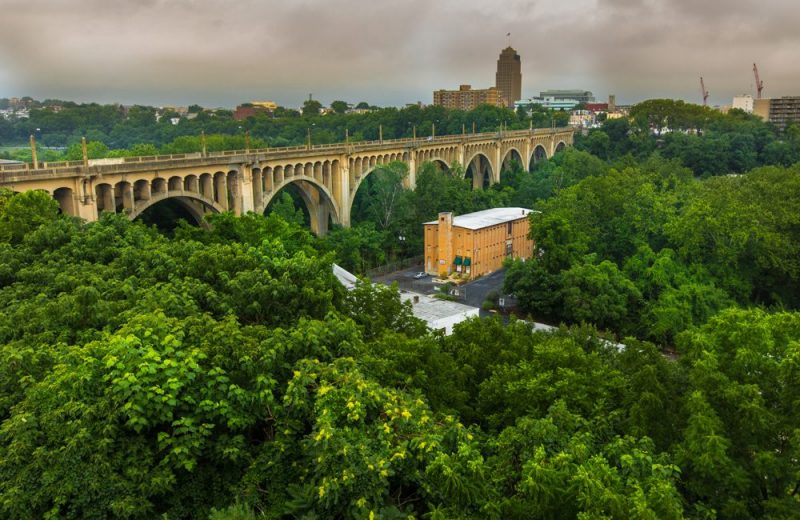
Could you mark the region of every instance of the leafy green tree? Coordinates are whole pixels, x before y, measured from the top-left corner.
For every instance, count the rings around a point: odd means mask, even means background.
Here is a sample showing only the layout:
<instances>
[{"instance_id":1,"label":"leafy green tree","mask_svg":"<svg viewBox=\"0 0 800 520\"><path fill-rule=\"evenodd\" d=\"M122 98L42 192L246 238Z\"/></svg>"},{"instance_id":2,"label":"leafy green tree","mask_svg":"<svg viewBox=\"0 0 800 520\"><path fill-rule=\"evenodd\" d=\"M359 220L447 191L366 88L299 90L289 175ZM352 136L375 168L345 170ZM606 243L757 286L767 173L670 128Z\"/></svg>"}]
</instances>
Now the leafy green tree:
<instances>
[{"instance_id":1,"label":"leafy green tree","mask_svg":"<svg viewBox=\"0 0 800 520\"><path fill-rule=\"evenodd\" d=\"M758 517L772 511L779 517L796 508L798 483L796 468L798 414L795 406L797 387L794 376L797 370L797 339L800 335L800 324L797 313L768 314L763 311L733 309L719 314L701 328L684 334L679 339L679 348L685 354L681 361L688 367L692 391L686 402L687 425L682 441L676 450L676 459L684 470L684 481L690 500L702 501L725 517L742 516Z\"/></svg>"},{"instance_id":2,"label":"leafy green tree","mask_svg":"<svg viewBox=\"0 0 800 520\"><path fill-rule=\"evenodd\" d=\"M384 248L385 235L377 230L372 222L363 222L348 228L342 227L335 227L329 231L327 235L322 238L320 246L323 251L330 251L335 253L339 264L345 269L352 272L363 274L369 269L385 263L386 255Z\"/></svg>"},{"instance_id":3,"label":"leafy green tree","mask_svg":"<svg viewBox=\"0 0 800 520\"><path fill-rule=\"evenodd\" d=\"M89 141L87 144L87 155L89 159L96 159L106 157L109 151L108 147L104 143L96 141ZM79 143L75 143L68 148L64 153L64 160L72 161L81 160L83 157L82 145Z\"/></svg>"},{"instance_id":4,"label":"leafy green tree","mask_svg":"<svg viewBox=\"0 0 800 520\"><path fill-rule=\"evenodd\" d=\"M349 107L348 103L344 101L337 100L332 102L330 106L333 111L338 114L342 114L346 113Z\"/></svg>"},{"instance_id":5,"label":"leafy green tree","mask_svg":"<svg viewBox=\"0 0 800 520\"><path fill-rule=\"evenodd\" d=\"M565 317L572 322L586 322L595 324L599 327L617 331L625 331L629 326L631 316L641 301L641 295L635 285L620 272L614 263L606 260L596 264L589 262L582 264L577 264L562 274L560 297L563 303Z\"/></svg>"},{"instance_id":6,"label":"leafy green tree","mask_svg":"<svg viewBox=\"0 0 800 520\"><path fill-rule=\"evenodd\" d=\"M40 226L56 219L59 211L58 203L48 194L42 191L27 191L16 195L5 189L0 189L0 242L20 243L25 236Z\"/></svg>"},{"instance_id":7,"label":"leafy green tree","mask_svg":"<svg viewBox=\"0 0 800 520\"><path fill-rule=\"evenodd\" d=\"M303 102L302 112L305 117L310 117L314 116L319 115L322 105L318 100L309 99Z\"/></svg>"},{"instance_id":8,"label":"leafy green tree","mask_svg":"<svg viewBox=\"0 0 800 520\"><path fill-rule=\"evenodd\" d=\"M296 205L295 199L287 192L285 191L270 204L270 211L284 220L292 224L300 226L304 225L306 218L303 211L299 208Z\"/></svg>"}]
</instances>

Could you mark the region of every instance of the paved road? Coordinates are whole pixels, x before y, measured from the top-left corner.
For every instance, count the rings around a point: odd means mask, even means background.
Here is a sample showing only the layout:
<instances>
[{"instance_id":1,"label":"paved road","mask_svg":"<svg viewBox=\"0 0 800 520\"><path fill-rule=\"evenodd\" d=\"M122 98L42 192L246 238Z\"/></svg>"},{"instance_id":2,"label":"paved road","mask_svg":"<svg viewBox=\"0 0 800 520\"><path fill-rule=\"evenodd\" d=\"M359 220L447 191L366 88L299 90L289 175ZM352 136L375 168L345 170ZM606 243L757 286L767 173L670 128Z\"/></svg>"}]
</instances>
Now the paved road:
<instances>
[{"instance_id":1,"label":"paved road","mask_svg":"<svg viewBox=\"0 0 800 520\"><path fill-rule=\"evenodd\" d=\"M431 294L437 289L433 282L433 277L427 276L421 279L414 279L415 274L422 271L423 267L421 264L416 266L412 266L406 269L375 277L371 280L375 283L381 283L389 285L396 281L400 289L415 292L422 294Z\"/></svg>"},{"instance_id":2,"label":"paved road","mask_svg":"<svg viewBox=\"0 0 800 520\"><path fill-rule=\"evenodd\" d=\"M490 291L496 290L501 293L505 277L505 270L500 270L463 285L462 288L466 290L466 300L463 302L468 305L480 308Z\"/></svg>"}]
</instances>

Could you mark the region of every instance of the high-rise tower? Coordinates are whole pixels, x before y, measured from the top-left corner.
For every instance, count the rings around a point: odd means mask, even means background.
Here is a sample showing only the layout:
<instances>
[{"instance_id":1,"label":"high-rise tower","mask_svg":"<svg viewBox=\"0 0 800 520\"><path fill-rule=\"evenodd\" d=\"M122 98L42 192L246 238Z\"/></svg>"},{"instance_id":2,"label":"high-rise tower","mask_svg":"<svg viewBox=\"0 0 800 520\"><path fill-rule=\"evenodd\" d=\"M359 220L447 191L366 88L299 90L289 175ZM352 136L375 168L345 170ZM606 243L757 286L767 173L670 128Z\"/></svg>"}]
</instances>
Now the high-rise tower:
<instances>
[{"instance_id":1,"label":"high-rise tower","mask_svg":"<svg viewBox=\"0 0 800 520\"><path fill-rule=\"evenodd\" d=\"M510 108L514 108L514 102L521 99L521 62L520 57L514 49L510 46L502 50L497 62L496 83L496 87L501 93L505 105Z\"/></svg>"}]
</instances>

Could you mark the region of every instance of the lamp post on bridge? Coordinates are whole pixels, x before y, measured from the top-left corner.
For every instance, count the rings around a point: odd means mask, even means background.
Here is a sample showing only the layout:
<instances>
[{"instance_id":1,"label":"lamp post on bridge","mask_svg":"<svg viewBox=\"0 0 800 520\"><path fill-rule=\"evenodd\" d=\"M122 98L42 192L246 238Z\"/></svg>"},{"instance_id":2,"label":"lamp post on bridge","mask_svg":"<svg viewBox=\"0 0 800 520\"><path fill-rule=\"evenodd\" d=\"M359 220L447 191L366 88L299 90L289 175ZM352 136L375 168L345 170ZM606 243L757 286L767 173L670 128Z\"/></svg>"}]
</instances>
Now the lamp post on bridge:
<instances>
[{"instance_id":1,"label":"lamp post on bridge","mask_svg":"<svg viewBox=\"0 0 800 520\"><path fill-rule=\"evenodd\" d=\"M204 130L201 130L201 138L202 156L206 158L207 154L206 138Z\"/></svg>"},{"instance_id":2,"label":"lamp post on bridge","mask_svg":"<svg viewBox=\"0 0 800 520\"><path fill-rule=\"evenodd\" d=\"M32 154L32 161L34 169L38 169L38 160L36 148L36 140L34 134L30 134L30 143Z\"/></svg>"},{"instance_id":3,"label":"lamp post on bridge","mask_svg":"<svg viewBox=\"0 0 800 520\"><path fill-rule=\"evenodd\" d=\"M307 150L311 150L312 148L312 128L315 127L315 123L311 123L311 124L307 129Z\"/></svg>"},{"instance_id":4,"label":"lamp post on bridge","mask_svg":"<svg viewBox=\"0 0 800 520\"><path fill-rule=\"evenodd\" d=\"M88 151L86 139L85 137L82 137L81 140L82 155L84 167L88 167Z\"/></svg>"}]
</instances>

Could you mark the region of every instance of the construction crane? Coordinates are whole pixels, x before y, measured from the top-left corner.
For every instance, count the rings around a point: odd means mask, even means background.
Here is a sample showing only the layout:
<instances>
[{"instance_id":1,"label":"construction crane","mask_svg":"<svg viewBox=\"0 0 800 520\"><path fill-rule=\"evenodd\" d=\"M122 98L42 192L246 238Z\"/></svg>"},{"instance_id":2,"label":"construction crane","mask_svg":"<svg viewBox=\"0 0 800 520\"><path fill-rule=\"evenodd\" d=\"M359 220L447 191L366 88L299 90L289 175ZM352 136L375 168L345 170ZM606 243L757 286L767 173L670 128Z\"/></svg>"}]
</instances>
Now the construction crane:
<instances>
[{"instance_id":1,"label":"construction crane","mask_svg":"<svg viewBox=\"0 0 800 520\"><path fill-rule=\"evenodd\" d=\"M764 87L764 83L760 80L758 71L756 63L753 63L753 71L754 73L757 92L757 99L762 99L762 91Z\"/></svg>"},{"instance_id":2,"label":"construction crane","mask_svg":"<svg viewBox=\"0 0 800 520\"><path fill-rule=\"evenodd\" d=\"M707 106L707 100L709 96L709 92L705 87L703 78L701 75L700 80L701 88L701 92L703 99L703 106Z\"/></svg>"}]
</instances>

